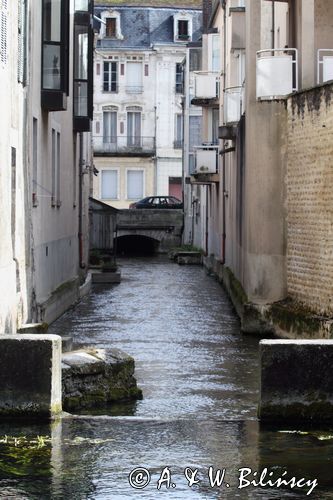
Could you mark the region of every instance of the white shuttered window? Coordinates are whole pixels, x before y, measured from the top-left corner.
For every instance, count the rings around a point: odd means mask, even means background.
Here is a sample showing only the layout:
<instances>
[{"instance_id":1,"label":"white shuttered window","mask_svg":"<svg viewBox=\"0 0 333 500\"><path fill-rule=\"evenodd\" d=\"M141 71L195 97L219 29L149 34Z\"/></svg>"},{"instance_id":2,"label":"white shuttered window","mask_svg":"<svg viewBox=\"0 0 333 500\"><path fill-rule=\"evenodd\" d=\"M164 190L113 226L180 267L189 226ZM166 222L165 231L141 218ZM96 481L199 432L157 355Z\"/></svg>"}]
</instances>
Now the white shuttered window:
<instances>
[{"instance_id":1,"label":"white shuttered window","mask_svg":"<svg viewBox=\"0 0 333 500\"><path fill-rule=\"evenodd\" d=\"M141 199L144 195L144 172L141 170L127 170L127 199L132 200Z\"/></svg>"},{"instance_id":2,"label":"white shuttered window","mask_svg":"<svg viewBox=\"0 0 333 500\"><path fill-rule=\"evenodd\" d=\"M103 170L101 180L101 198L105 200L118 199L118 170Z\"/></svg>"}]
</instances>

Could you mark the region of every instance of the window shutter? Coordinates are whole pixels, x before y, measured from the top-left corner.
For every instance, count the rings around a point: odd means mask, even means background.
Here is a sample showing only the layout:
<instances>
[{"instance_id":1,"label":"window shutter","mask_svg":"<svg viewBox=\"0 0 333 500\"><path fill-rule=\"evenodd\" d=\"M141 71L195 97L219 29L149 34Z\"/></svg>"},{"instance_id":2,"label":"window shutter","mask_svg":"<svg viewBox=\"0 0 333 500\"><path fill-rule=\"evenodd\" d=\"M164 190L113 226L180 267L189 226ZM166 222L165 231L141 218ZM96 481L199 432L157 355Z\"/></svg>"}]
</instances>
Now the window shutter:
<instances>
[{"instance_id":1,"label":"window shutter","mask_svg":"<svg viewBox=\"0 0 333 500\"><path fill-rule=\"evenodd\" d=\"M18 5L18 69L18 82L23 83L25 82L25 50L26 28L26 0L19 0Z\"/></svg>"},{"instance_id":2,"label":"window shutter","mask_svg":"<svg viewBox=\"0 0 333 500\"><path fill-rule=\"evenodd\" d=\"M8 53L7 39L8 35L7 33L8 21L8 10L7 0L2 0L1 5L1 26L0 31L1 29L0 38L0 59L2 64L4 65L7 63Z\"/></svg>"},{"instance_id":3,"label":"window shutter","mask_svg":"<svg viewBox=\"0 0 333 500\"><path fill-rule=\"evenodd\" d=\"M118 195L118 174L117 170L102 170L101 189L101 198L106 200L111 199L117 199Z\"/></svg>"},{"instance_id":4,"label":"window shutter","mask_svg":"<svg viewBox=\"0 0 333 500\"><path fill-rule=\"evenodd\" d=\"M127 198L130 199L139 199L143 197L143 171L137 171L133 170L127 172Z\"/></svg>"}]
</instances>

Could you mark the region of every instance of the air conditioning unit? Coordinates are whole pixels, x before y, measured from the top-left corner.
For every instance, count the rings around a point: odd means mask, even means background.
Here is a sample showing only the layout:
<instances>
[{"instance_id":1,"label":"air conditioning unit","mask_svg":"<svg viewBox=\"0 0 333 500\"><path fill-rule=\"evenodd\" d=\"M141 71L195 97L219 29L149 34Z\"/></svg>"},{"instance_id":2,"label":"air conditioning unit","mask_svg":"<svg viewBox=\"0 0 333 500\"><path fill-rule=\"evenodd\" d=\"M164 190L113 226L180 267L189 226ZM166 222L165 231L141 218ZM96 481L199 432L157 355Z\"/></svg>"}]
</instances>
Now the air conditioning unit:
<instances>
[{"instance_id":1,"label":"air conditioning unit","mask_svg":"<svg viewBox=\"0 0 333 500\"><path fill-rule=\"evenodd\" d=\"M217 149L215 148L213 149L198 149L196 152L196 163L195 174L217 173Z\"/></svg>"}]
</instances>

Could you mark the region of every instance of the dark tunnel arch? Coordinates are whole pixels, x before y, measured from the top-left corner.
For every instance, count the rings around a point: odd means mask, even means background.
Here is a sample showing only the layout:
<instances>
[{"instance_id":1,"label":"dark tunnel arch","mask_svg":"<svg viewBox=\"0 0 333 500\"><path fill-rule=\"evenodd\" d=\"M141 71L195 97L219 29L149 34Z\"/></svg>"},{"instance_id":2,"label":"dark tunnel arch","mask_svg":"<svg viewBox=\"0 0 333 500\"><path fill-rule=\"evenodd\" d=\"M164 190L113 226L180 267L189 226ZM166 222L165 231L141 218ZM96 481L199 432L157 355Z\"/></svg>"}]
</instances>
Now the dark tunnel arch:
<instances>
[{"instance_id":1,"label":"dark tunnel arch","mask_svg":"<svg viewBox=\"0 0 333 500\"><path fill-rule=\"evenodd\" d=\"M147 236L141 235L124 235L116 238L117 255L153 255L157 253L159 248L160 242L153 238Z\"/></svg>"}]
</instances>

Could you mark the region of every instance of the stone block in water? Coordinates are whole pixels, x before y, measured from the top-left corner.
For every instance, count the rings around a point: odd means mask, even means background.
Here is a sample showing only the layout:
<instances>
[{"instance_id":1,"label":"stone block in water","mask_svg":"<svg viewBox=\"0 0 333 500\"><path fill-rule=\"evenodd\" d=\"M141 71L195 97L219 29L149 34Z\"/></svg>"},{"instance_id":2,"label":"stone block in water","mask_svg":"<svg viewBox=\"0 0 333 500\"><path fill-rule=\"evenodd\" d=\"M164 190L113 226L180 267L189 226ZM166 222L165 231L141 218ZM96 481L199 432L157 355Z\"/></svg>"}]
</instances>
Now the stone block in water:
<instances>
[{"instance_id":1,"label":"stone block in water","mask_svg":"<svg viewBox=\"0 0 333 500\"><path fill-rule=\"evenodd\" d=\"M20 334L18 335L0 335L0 417L6 418L21 417L41 419L49 419L62 412L61 383L61 338L55 335L29 334Z\"/></svg>"},{"instance_id":2,"label":"stone block in water","mask_svg":"<svg viewBox=\"0 0 333 500\"><path fill-rule=\"evenodd\" d=\"M263 421L280 423L293 422L331 422L333 417L333 340L261 340L260 345L261 383L261 390L259 408L259 418Z\"/></svg>"}]
</instances>

